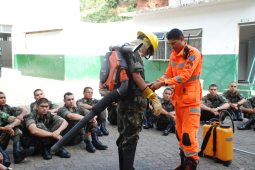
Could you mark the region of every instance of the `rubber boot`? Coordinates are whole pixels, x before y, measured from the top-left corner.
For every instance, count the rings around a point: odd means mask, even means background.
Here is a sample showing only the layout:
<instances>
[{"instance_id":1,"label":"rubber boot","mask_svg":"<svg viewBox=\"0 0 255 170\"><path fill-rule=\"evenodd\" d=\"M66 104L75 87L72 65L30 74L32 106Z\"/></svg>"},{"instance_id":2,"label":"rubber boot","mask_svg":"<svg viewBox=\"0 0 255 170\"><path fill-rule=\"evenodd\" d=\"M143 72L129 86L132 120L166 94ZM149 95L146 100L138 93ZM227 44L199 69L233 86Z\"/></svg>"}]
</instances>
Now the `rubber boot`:
<instances>
[{"instance_id":1,"label":"rubber boot","mask_svg":"<svg viewBox=\"0 0 255 170\"><path fill-rule=\"evenodd\" d=\"M20 145L20 141L19 141L13 144L13 151L14 163L17 164L24 160L27 157L31 155L32 155L33 151L34 153L34 148L32 147L28 147L28 148L24 150Z\"/></svg>"},{"instance_id":2,"label":"rubber boot","mask_svg":"<svg viewBox=\"0 0 255 170\"><path fill-rule=\"evenodd\" d=\"M50 153L50 147L46 145L45 145L42 151L42 153L43 159L48 160L52 159L52 155Z\"/></svg>"},{"instance_id":3,"label":"rubber boot","mask_svg":"<svg viewBox=\"0 0 255 170\"><path fill-rule=\"evenodd\" d=\"M10 158L7 153L3 150L1 146L0 147L0 152L2 153L3 157L3 165L7 167L9 167L11 163Z\"/></svg>"},{"instance_id":4,"label":"rubber boot","mask_svg":"<svg viewBox=\"0 0 255 170\"><path fill-rule=\"evenodd\" d=\"M109 133L106 128L106 120L104 117L101 121L101 128L100 129L104 136L105 135L109 135Z\"/></svg>"},{"instance_id":5,"label":"rubber boot","mask_svg":"<svg viewBox=\"0 0 255 170\"><path fill-rule=\"evenodd\" d=\"M174 170L185 170L185 160L186 158L184 153L180 148L180 155L179 153L181 160L181 164L177 166Z\"/></svg>"},{"instance_id":6,"label":"rubber boot","mask_svg":"<svg viewBox=\"0 0 255 170\"><path fill-rule=\"evenodd\" d=\"M103 132L98 128L96 134L97 132L97 136L103 136Z\"/></svg>"},{"instance_id":7,"label":"rubber boot","mask_svg":"<svg viewBox=\"0 0 255 170\"><path fill-rule=\"evenodd\" d=\"M135 168L133 167L135 155L137 144L137 142L135 142L135 143L123 150L123 168L121 169L126 170L132 170Z\"/></svg>"},{"instance_id":8,"label":"rubber boot","mask_svg":"<svg viewBox=\"0 0 255 170\"><path fill-rule=\"evenodd\" d=\"M153 115L149 118L148 123L149 128L153 128L154 118L155 120L155 115Z\"/></svg>"},{"instance_id":9,"label":"rubber boot","mask_svg":"<svg viewBox=\"0 0 255 170\"><path fill-rule=\"evenodd\" d=\"M169 134L174 125L174 123L172 120L167 126L165 130L163 131L163 135L166 136Z\"/></svg>"},{"instance_id":10,"label":"rubber boot","mask_svg":"<svg viewBox=\"0 0 255 170\"><path fill-rule=\"evenodd\" d=\"M143 128L145 129L149 129L148 121L144 113L143 116L143 121L144 123Z\"/></svg>"},{"instance_id":11,"label":"rubber boot","mask_svg":"<svg viewBox=\"0 0 255 170\"><path fill-rule=\"evenodd\" d=\"M86 150L91 153L93 153L97 150L96 149L92 143L89 138L83 141L86 143Z\"/></svg>"},{"instance_id":12,"label":"rubber boot","mask_svg":"<svg viewBox=\"0 0 255 170\"><path fill-rule=\"evenodd\" d=\"M242 112L241 110L238 110L237 119L239 121L243 121Z\"/></svg>"},{"instance_id":13,"label":"rubber boot","mask_svg":"<svg viewBox=\"0 0 255 170\"><path fill-rule=\"evenodd\" d=\"M98 139L98 137L96 133L97 132L93 132L92 134L91 132L92 139L92 143L96 149L100 150L104 150L108 148L108 146L107 145L103 145Z\"/></svg>"},{"instance_id":14,"label":"rubber boot","mask_svg":"<svg viewBox=\"0 0 255 170\"><path fill-rule=\"evenodd\" d=\"M62 147L62 149L61 147L59 151L55 153L55 155L60 157L61 158L70 158L71 156L72 155L68 152Z\"/></svg>"},{"instance_id":15,"label":"rubber boot","mask_svg":"<svg viewBox=\"0 0 255 170\"><path fill-rule=\"evenodd\" d=\"M198 168L198 162L193 160L194 159L190 157L186 157L185 162L185 170L197 170Z\"/></svg>"},{"instance_id":16,"label":"rubber boot","mask_svg":"<svg viewBox=\"0 0 255 170\"><path fill-rule=\"evenodd\" d=\"M247 130L251 129L251 126L254 122L255 124L255 120L252 118L249 119L249 120L242 125L238 126L237 129L240 130Z\"/></svg>"},{"instance_id":17,"label":"rubber boot","mask_svg":"<svg viewBox=\"0 0 255 170\"><path fill-rule=\"evenodd\" d=\"M122 170L123 170L123 149L122 148L118 148L119 162L119 169Z\"/></svg>"}]
</instances>

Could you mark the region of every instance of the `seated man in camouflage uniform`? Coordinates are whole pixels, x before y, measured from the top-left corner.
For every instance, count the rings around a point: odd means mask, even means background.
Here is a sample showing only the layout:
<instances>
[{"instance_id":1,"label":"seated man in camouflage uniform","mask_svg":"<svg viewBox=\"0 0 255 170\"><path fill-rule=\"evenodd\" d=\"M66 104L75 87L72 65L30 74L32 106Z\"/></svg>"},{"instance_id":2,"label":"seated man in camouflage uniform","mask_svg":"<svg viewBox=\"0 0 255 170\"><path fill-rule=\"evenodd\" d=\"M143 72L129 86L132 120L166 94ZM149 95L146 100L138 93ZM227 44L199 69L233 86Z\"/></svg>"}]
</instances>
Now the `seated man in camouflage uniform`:
<instances>
[{"instance_id":1,"label":"seated man in camouflage uniform","mask_svg":"<svg viewBox=\"0 0 255 170\"><path fill-rule=\"evenodd\" d=\"M25 123L30 133L25 133L22 138L25 144L26 144L30 145L34 147L36 151L38 151L42 149L42 154L44 159L47 160L51 159L52 157L50 153L50 147L63 137L60 135L63 130L65 130L68 125L67 121L64 119L48 111L49 107L49 101L45 98L40 98L37 102L36 109L38 109L34 112L29 113L28 115L24 117ZM54 155L56 155L62 158L70 158L72 154L68 153L63 147Z\"/></svg>"},{"instance_id":2,"label":"seated man in camouflage uniform","mask_svg":"<svg viewBox=\"0 0 255 170\"><path fill-rule=\"evenodd\" d=\"M107 119L108 119L109 122L113 125L117 125L117 103L113 103L113 104L107 107L108 115Z\"/></svg>"},{"instance_id":3,"label":"seated man in camouflage uniform","mask_svg":"<svg viewBox=\"0 0 255 170\"><path fill-rule=\"evenodd\" d=\"M211 84L209 87L208 92L209 90L209 94L205 95L207 96L202 97L201 110L201 114L200 121L207 121L213 118L219 118L220 113L221 114L225 114L220 111L221 110L228 109L230 105L228 104L226 98L217 94L218 90L217 85L215 84ZM221 115L224 116L225 118L225 115Z\"/></svg>"},{"instance_id":4,"label":"seated man in camouflage uniform","mask_svg":"<svg viewBox=\"0 0 255 170\"><path fill-rule=\"evenodd\" d=\"M8 114L0 111L0 152L2 153L3 157L3 164L8 167L11 164L9 156L4 152L4 148L5 150L6 148L5 144L3 147L2 143L4 143L4 145L7 141L7 146L11 137L12 141L13 139L13 153L14 161L15 163L19 163L29 156L34 152L34 148L32 147L28 147L25 151L20 145L20 137L21 133L18 127L20 125L21 121L15 117Z\"/></svg>"},{"instance_id":5,"label":"seated man in camouflage uniform","mask_svg":"<svg viewBox=\"0 0 255 170\"><path fill-rule=\"evenodd\" d=\"M36 89L34 92L34 97L36 101L30 104L30 112L32 112L36 111L36 102L41 98L45 98L45 94L44 93L41 89ZM49 101L49 109L48 111L54 114L56 114L59 108L60 107L53 102Z\"/></svg>"},{"instance_id":6,"label":"seated man in camouflage uniform","mask_svg":"<svg viewBox=\"0 0 255 170\"><path fill-rule=\"evenodd\" d=\"M251 125L255 123L255 97L250 97L252 98L247 99L243 104L240 109L243 112L244 116L245 117L249 119L249 120L242 125L238 126L237 129L242 130L247 130L251 129ZM254 126L254 130L255 132L255 128Z\"/></svg>"},{"instance_id":7,"label":"seated man in camouflage uniform","mask_svg":"<svg viewBox=\"0 0 255 170\"><path fill-rule=\"evenodd\" d=\"M65 105L58 110L57 114L63 118L65 118L69 124L67 128L63 131L63 135L64 135L74 127L80 120L84 118L84 116L90 112L90 111L79 106L74 106L75 102L73 93L68 92L64 94L64 100ZM108 146L103 144L99 141L96 133L97 129L97 124L96 117L94 117L87 126L85 132L85 128L82 128L80 132L72 139L67 143L70 145L74 145L80 143L83 139L86 144L86 149L87 151L92 153L96 151L96 149L103 150L104 150L109 147ZM91 132L92 140L92 144L89 138L87 132Z\"/></svg>"},{"instance_id":8,"label":"seated man in camouflage uniform","mask_svg":"<svg viewBox=\"0 0 255 170\"><path fill-rule=\"evenodd\" d=\"M92 98L93 94L93 89L90 87L85 87L83 92L84 98L80 99L76 101L76 105L82 107L86 109L91 110L93 106L97 104L99 101L99 100ZM104 110L99 116L97 119L98 125L99 127L100 125L100 130L98 127L97 131L97 135L99 136L108 135L109 133L106 128L106 111Z\"/></svg>"},{"instance_id":9,"label":"seated man in camouflage uniform","mask_svg":"<svg viewBox=\"0 0 255 170\"><path fill-rule=\"evenodd\" d=\"M158 129L159 130L164 130L163 133L163 135L167 136L170 132L171 130L174 134L175 130L175 114L174 107L172 103L171 96L172 96L172 92L170 88L166 88L163 93L163 98L161 98L159 99L161 103L162 107L161 114L157 117L156 118L156 126Z\"/></svg>"},{"instance_id":10,"label":"seated man in camouflage uniform","mask_svg":"<svg viewBox=\"0 0 255 170\"><path fill-rule=\"evenodd\" d=\"M244 96L238 92L237 91L237 83L235 82L230 82L229 86L229 90L223 93L223 95L227 100L230 106L229 112L232 113L233 119L234 121L238 120L239 121L243 121L242 114L240 107L246 100Z\"/></svg>"}]
</instances>

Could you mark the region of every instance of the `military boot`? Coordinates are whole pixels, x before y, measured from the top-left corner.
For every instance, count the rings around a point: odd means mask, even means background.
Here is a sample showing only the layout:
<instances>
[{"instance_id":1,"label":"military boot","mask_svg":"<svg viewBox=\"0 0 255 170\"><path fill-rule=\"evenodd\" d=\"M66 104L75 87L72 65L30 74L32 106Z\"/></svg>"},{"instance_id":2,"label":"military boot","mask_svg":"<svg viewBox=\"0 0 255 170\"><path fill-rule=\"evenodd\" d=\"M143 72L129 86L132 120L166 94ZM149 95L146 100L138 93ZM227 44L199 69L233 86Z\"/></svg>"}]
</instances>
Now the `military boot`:
<instances>
[{"instance_id":1,"label":"military boot","mask_svg":"<svg viewBox=\"0 0 255 170\"><path fill-rule=\"evenodd\" d=\"M122 169L125 170L132 170L134 169L133 164L134 164L135 152L136 152L137 142L135 142L135 143L130 146L129 146L123 150L123 165Z\"/></svg>"},{"instance_id":2,"label":"military boot","mask_svg":"<svg viewBox=\"0 0 255 170\"><path fill-rule=\"evenodd\" d=\"M32 155L33 151L34 153L34 148L32 147L28 147L28 148L24 150L20 145L20 142L19 141L13 144L13 151L14 163L17 164L24 160L27 157L31 155Z\"/></svg>"},{"instance_id":3,"label":"military boot","mask_svg":"<svg viewBox=\"0 0 255 170\"><path fill-rule=\"evenodd\" d=\"M153 114L150 118L149 117L148 124L149 128L153 128L153 125L155 117Z\"/></svg>"},{"instance_id":4,"label":"military boot","mask_svg":"<svg viewBox=\"0 0 255 170\"><path fill-rule=\"evenodd\" d=\"M185 160L186 158L184 153L180 148L180 155L179 153L181 160L181 164L179 165L174 169L172 170L185 170Z\"/></svg>"},{"instance_id":5,"label":"military boot","mask_svg":"<svg viewBox=\"0 0 255 170\"><path fill-rule=\"evenodd\" d=\"M166 136L170 133L171 129L174 127L174 123L172 120L167 126L165 130L163 131L163 135Z\"/></svg>"},{"instance_id":6,"label":"military boot","mask_svg":"<svg viewBox=\"0 0 255 170\"><path fill-rule=\"evenodd\" d=\"M238 110L237 119L239 121L243 121L242 112L241 110Z\"/></svg>"},{"instance_id":7,"label":"military boot","mask_svg":"<svg viewBox=\"0 0 255 170\"><path fill-rule=\"evenodd\" d=\"M61 147L59 151L55 153L55 155L60 157L61 158L70 158L71 156L72 155L68 152L62 147L62 149Z\"/></svg>"},{"instance_id":8,"label":"military boot","mask_svg":"<svg viewBox=\"0 0 255 170\"><path fill-rule=\"evenodd\" d=\"M2 153L3 157L3 165L7 167L9 167L11 163L10 158L7 153L3 150L1 146L0 147L0 152Z\"/></svg>"},{"instance_id":9,"label":"military boot","mask_svg":"<svg viewBox=\"0 0 255 170\"><path fill-rule=\"evenodd\" d=\"M252 118L249 119L249 120L242 125L238 126L237 129L240 130L247 130L251 129L251 126L254 122L255 124L255 120Z\"/></svg>"},{"instance_id":10,"label":"military boot","mask_svg":"<svg viewBox=\"0 0 255 170\"><path fill-rule=\"evenodd\" d=\"M123 170L123 149L118 147L119 163L119 169L122 170Z\"/></svg>"},{"instance_id":11,"label":"military boot","mask_svg":"<svg viewBox=\"0 0 255 170\"><path fill-rule=\"evenodd\" d=\"M92 139L92 143L95 147L96 149L100 150L104 150L108 148L108 146L107 145L103 145L98 139L98 137L96 133L97 132L93 132L92 134L91 132Z\"/></svg>"},{"instance_id":12,"label":"military boot","mask_svg":"<svg viewBox=\"0 0 255 170\"><path fill-rule=\"evenodd\" d=\"M52 159L52 155L50 153L50 147L47 145L46 144L42 150L42 155L44 160L48 160Z\"/></svg>"},{"instance_id":13,"label":"military boot","mask_svg":"<svg viewBox=\"0 0 255 170\"><path fill-rule=\"evenodd\" d=\"M198 168L198 162L193 160L193 158L189 157L188 156L185 160L185 170L197 170Z\"/></svg>"},{"instance_id":14,"label":"military boot","mask_svg":"<svg viewBox=\"0 0 255 170\"><path fill-rule=\"evenodd\" d=\"M101 121L101 128L100 129L103 134L104 135L108 135L109 133L106 128L106 120L104 117Z\"/></svg>"},{"instance_id":15,"label":"military boot","mask_svg":"<svg viewBox=\"0 0 255 170\"><path fill-rule=\"evenodd\" d=\"M143 121L144 123L143 128L145 129L149 129L148 121L144 113L143 116Z\"/></svg>"},{"instance_id":16,"label":"military boot","mask_svg":"<svg viewBox=\"0 0 255 170\"><path fill-rule=\"evenodd\" d=\"M86 144L86 150L91 153L93 153L97 150L96 149L93 145L89 138L87 139L84 140L84 141Z\"/></svg>"},{"instance_id":17,"label":"military boot","mask_svg":"<svg viewBox=\"0 0 255 170\"><path fill-rule=\"evenodd\" d=\"M97 136L103 136L103 132L98 128L96 134L97 132Z\"/></svg>"}]
</instances>

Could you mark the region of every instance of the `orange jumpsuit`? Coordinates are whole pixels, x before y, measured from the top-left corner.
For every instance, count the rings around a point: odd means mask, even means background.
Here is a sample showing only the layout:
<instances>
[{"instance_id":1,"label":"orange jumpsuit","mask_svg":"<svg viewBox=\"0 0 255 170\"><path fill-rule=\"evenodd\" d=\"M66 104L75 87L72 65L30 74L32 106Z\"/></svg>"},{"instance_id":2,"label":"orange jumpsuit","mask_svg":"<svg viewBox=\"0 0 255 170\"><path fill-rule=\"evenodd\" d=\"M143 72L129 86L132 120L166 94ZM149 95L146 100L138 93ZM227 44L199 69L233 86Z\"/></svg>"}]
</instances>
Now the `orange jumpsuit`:
<instances>
[{"instance_id":1,"label":"orange jumpsuit","mask_svg":"<svg viewBox=\"0 0 255 170\"><path fill-rule=\"evenodd\" d=\"M183 59L183 54L184 48L178 53L173 50L170 58L169 65L167 69L165 74L160 78L156 81L164 81L166 85L175 85L174 92L172 97L173 105L175 106L177 139L178 139L180 147L183 150L186 157L192 157L195 161L199 159L198 154L199 144L197 139L197 135L198 129L200 125L200 107L202 95L202 90L200 82L201 73L202 69L202 63L203 57L201 53L195 48L191 46L187 46L190 48L187 59Z\"/></svg>"}]
</instances>

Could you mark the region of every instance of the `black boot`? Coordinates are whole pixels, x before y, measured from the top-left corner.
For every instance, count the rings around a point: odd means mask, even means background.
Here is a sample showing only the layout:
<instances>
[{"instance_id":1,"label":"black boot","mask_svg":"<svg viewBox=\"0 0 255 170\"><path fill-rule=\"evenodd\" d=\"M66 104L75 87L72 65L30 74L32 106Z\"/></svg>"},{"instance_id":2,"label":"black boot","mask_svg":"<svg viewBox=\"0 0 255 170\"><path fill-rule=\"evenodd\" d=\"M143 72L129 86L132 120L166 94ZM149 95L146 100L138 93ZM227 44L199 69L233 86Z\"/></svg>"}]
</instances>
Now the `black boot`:
<instances>
[{"instance_id":1,"label":"black boot","mask_svg":"<svg viewBox=\"0 0 255 170\"><path fill-rule=\"evenodd\" d=\"M122 170L123 170L123 149L118 147L119 163L119 169Z\"/></svg>"},{"instance_id":2,"label":"black boot","mask_svg":"<svg viewBox=\"0 0 255 170\"><path fill-rule=\"evenodd\" d=\"M46 145L45 145L42 151L42 153L43 159L47 160L52 159L52 155L50 153L50 147Z\"/></svg>"},{"instance_id":3,"label":"black boot","mask_svg":"<svg viewBox=\"0 0 255 170\"><path fill-rule=\"evenodd\" d=\"M123 168L121 169L126 170L132 170L135 168L133 167L135 155L137 144L137 142L135 142L135 143L123 150Z\"/></svg>"},{"instance_id":4,"label":"black boot","mask_svg":"<svg viewBox=\"0 0 255 170\"><path fill-rule=\"evenodd\" d=\"M91 153L93 153L97 150L96 149L93 145L89 138L83 141L86 143L86 150Z\"/></svg>"},{"instance_id":5,"label":"black boot","mask_svg":"<svg viewBox=\"0 0 255 170\"><path fill-rule=\"evenodd\" d=\"M70 158L71 156L72 155L68 152L62 147L63 148L59 148L61 149L56 153L55 154L55 155L60 157L61 158Z\"/></svg>"},{"instance_id":6,"label":"black boot","mask_svg":"<svg viewBox=\"0 0 255 170\"><path fill-rule=\"evenodd\" d=\"M32 147L28 147L28 148L24 150L20 145L20 142L19 141L13 144L13 151L14 163L17 164L24 160L25 158L29 156L34 152L34 148Z\"/></svg>"},{"instance_id":7,"label":"black boot","mask_svg":"<svg viewBox=\"0 0 255 170\"><path fill-rule=\"evenodd\" d=\"M237 119L239 121L243 121L242 115L242 111L240 110L238 110Z\"/></svg>"},{"instance_id":8,"label":"black boot","mask_svg":"<svg viewBox=\"0 0 255 170\"><path fill-rule=\"evenodd\" d=\"M11 163L10 158L7 153L3 150L1 146L0 147L0 152L2 153L3 157L3 165L7 167L9 167Z\"/></svg>"},{"instance_id":9,"label":"black boot","mask_svg":"<svg viewBox=\"0 0 255 170\"><path fill-rule=\"evenodd\" d=\"M252 118L249 119L249 120L242 125L238 126L237 129L240 130L247 130L251 129L251 126L254 122L255 124L255 120Z\"/></svg>"},{"instance_id":10,"label":"black boot","mask_svg":"<svg viewBox=\"0 0 255 170\"><path fill-rule=\"evenodd\" d=\"M174 170L185 170L185 158L186 158L183 151L180 149L180 155L179 153L181 160L181 164L177 166Z\"/></svg>"},{"instance_id":11,"label":"black boot","mask_svg":"<svg viewBox=\"0 0 255 170\"><path fill-rule=\"evenodd\" d=\"M149 118L148 123L149 128L153 128L154 118L155 120L155 115L153 115Z\"/></svg>"},{"instance_id":12,"label":"black boot","mask_svg":"<svg viewBox=\"0 0 255 170\"><path fill-rule=\"evenodd\" d=\"M103 136L103 132L98 128L96 134L97 132L97 136Z\"/></svg>"},{"instance_id":13,"label":"black boot","mask_svg":"<svg viewBox=\"0 0 255 170\"><path fill-rule=\"evenodd\" d=\"M103 134L104 135L108 135L109 133L106 128L106 120L104 117L101 121L101 128L100 129Z\"/></svg>"},{"instance_id":14,"label":"black boot","mask_svg":"<svg viewBox=\"0 0 255 170\"><path fill-rule=\"evenodd\" d=\"M96 133L97 132L93 132L92 134L91 132L92 139L92 143L95 147L96 149L100 150L104 150L108 148L108 146L107 145L103 145L98 139L98 137Z\"/></svg>"},{"instance_id":15,"label":"black boot","mask_svg":"<svg viewBox=\"0 0 255 170\"><path fill-rule=\"evenodd\" d=\"M193 160L193 158L189 157L188 156L185 160L185 170L197 170L198 168L198 162Z\"/></svg>"},{"instance_id":16,"label":"black boot","mask_svg":"<svg viewBox=\"0 0 255 170\"><path fill-rule=\"evenodd\" d=\"M163 135L166 136L169 134L174 125L174 123L172 120L167 126L165 130L163 131Z\"/></svg>"},{"instance_id":17,"label":"black boot","mask_svg":"<svg viewBox=\"0 0 255 170\"><path fill-rule=\"evenodd\" d=\"M144 113L143 115L143 119L144 123L143 128L145 129L149 129L149 127L147 119Z\"/></svg>"}]
</instances>

